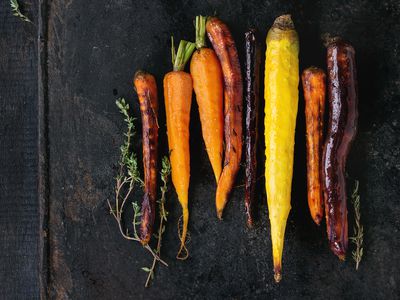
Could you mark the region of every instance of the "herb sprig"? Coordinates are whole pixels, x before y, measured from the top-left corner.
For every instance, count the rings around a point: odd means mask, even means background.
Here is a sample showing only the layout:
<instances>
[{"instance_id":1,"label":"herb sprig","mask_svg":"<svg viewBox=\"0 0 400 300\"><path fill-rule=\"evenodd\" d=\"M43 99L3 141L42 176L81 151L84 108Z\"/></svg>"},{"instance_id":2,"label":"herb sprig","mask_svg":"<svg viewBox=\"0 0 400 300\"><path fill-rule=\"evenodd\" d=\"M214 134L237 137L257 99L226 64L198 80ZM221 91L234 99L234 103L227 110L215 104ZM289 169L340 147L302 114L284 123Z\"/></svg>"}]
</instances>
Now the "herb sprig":
<instances>
[{"instance_id":1,"label":"herb sprig","mask_svg":"<svg viewBox=\"0 0 400 300\"><path fill-rule=\"evenodd\" d=\"M364 233L363 226L360 221L361 217L360 208L359 182L359 181L355 179L355 184L351 198L352 203L354 207L355 219L354 236L349 238L355 244L355 248L352 252L352 256L356 264L356 270L358 270L360 262L361 262L363 254L363 237Z\"/></svg>"},{"instance_id":2,"label":"herb sprig","mask_svg":"<svg viewBox=\"0 0 400 300\"><path fill-rule=\"evenodd\" d=\"M167 222L168 213L165 208L166 196L168 189L168 185L169 177L171 173L171 166L168 158L165 155L162 160L162 169L160 173L162 182L163 182L163 186L160 188L161 192L161 197L159 201L156 202L159 204L159 217L160 217L158 233L152 235L158 240L157 242L157 246L155 250L155 255L160 256L161 247L162 241L162 236L165 230L164 222ZM149 273L145 284L145 288L149 286L150 280L154 278L154 272L157 261L155 257L152 264L150 268L144 267L141 269Z\"/></svg>"},{"instance_id":3,"label":"herb sprig","mask_svg":"<svg viewBox=\"0 0 400 300\"><path fill-rule=\"evenodd\" d=\"M32 21L25 15L21 12L19 2L18 4L18 0L10 0L10 4L13 15L21 19L22 21L32 23Z\"/></svg>"},{"instance_id":4,"label":"herb sprig","mask_svg":"<svg viewBox=\"0 0 400 300\"><path fill-rule=\"evenodd\" d=\"M134 123L135 119L129 115L129 105L123 98L119 98L116 102L116 104L124 118L127 129L124 135L125 139L120 148L119 169L118 173L116 177L114 206L108 201L110 213L117 222L121 235L126 239L132 241L141 242L137 231L137 227L140 223L141 212L140 207L136 202L132 202L133 214L132 226L133 228L133 233L131 236L127 228L125 231L122 224L122 217L124 209L136 185L143 187L144 182L140 175L137 156L132 150L132 140L135 135L135 127ZM149 273L145 285L148 288L150 280L154 278L154 272L157 262L167 266L169 265L160 258L162 234L164 231L168 213L165 208L166 194L168 190L168 182L171 170L170 164L168 158L164 157L162 161L161 179L163 183L161 190L161 199L158 201L160 209L160 226L158 232L155 236L157 240L157 249L153 249L147 244L143 247L150 252L153 257L153 262L150 268L144 267L141 269Z\"/></svg>"}]
</instances>

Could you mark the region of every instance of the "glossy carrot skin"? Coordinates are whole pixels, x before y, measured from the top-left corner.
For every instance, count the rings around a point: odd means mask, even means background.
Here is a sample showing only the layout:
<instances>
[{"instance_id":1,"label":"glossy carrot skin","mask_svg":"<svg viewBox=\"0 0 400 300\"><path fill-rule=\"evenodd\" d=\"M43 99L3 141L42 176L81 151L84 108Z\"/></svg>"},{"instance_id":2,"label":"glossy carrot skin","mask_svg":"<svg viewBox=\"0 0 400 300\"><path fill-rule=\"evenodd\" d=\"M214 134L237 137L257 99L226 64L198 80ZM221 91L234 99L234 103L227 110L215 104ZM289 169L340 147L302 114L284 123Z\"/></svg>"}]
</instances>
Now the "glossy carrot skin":
<instances>
[{"instance_id":1,"label":"glossy carrot skin","mask_svg":"<svg viewBox=\"0 0 400 300\"><path fill-rule=\"evenodd\" d=\"M188 194L190 178L189 126L192 95L193 88L191 75L182 71L173 71L166 74L164 78L164 91L167 125L168 143L169 147L172 177L172 181L174 186L183 211L183 229L181 239L181 249L183 248L186 239L189 216L188 203Z\"/></svg>"},{"instance_id":2,"label":"glossy carrot skin","mask_svg":"<svg viewBox=\"0 0 400 300\"><path fill-rule=\"evenodd\" d=\"M196 99L198 104L203 137L208 155L213 169L217 184L222 171L224 122L223 121L223 81L221 65L213 49L205 48L201 48L193 53L190 67L190 71L193 81L193 87L196 95Z\"/></svg>"},{"instance_id":3,"label":"glossy carrot skin","mask_svg":"<svg viewBox=\"0 0 400 300\"><path fill-rule=\"evenodd\" d=\"M282 256L284 244L284 238L287 220L291 207L291 198L294 152L295 132L298 103L299 63L298 57L299 49L299 39L290 15L284 15L277 18L268 33L266 41L267 47L265 65L265 136L265 181L269 216L271 227L271 237L273 253L274 275L275 281L279 282L282 277Z\"/></svg>"},{"instance_id":4,"label":"glossy carrot skin","mask_svg":"<svg viewBox=\"0 0 400 300\"><path fill-rule=\"evenodd\" d=\"M321 166L322 158L323 134L323 126L325 105L326 83L325 85L326 76L323 70L313 67L311 67L303 71L302 80L305 103L306 131L307 166L307 177L308 199L308 203L311 215L315 223L319 225L324 215L324 202L322 192L322 170Z\"/></svg>"},{"instance_id":5,"label":"glossy carrot skin","mask_svg":"<svg viewBox=\"0 0 400 300\"><path fill-rule=\"evenodd\" d=\"M144 196L142 204L140 231L140 239L142 244L147 244L152 236L153 228L155 217L155 211L157 192L157 172L158 138L158 124L157 120L158 116L158 102L157 87L155 79L153 75L142 71L137 71L134 77L134 86L139 99L142 123L143 158L144 174Z\"/></svg>"},{"instance_id":6,"label":"glossy carrot skin","mask_svg":"<svg viewBox=\"0 0 400 300\"><path fill-rule=\"evenodd\" d=\"M224 81L224 134L225 144L224 163L222 173L218 183L216 195L216 205L217 215L221 220L224 207L228 200L228 196L232 189L240 166L242 151L242 122L243 100L243 85L241 72L237 49L231 34L227 25L217 18L213 17L207 21L206 28L207 33L221 64Z\"/></svg>"},{"instance_id":7,"label":"glossy carrot skin","mask_svg":"<svg viewBox=\"0 0 400 300\"><path fill-rule=\"evenodd\" d=\"M253 222L253 210L257 176L257 155L258 125L259 96L260 64L261 54L259 45L256 38L256 33L254 29L250 29L245 35L246 65L246 76L245 80L246 84L246 94L245 98L246 106L246 166L245 191L245 206L248 226L252 228Z\"/></svg>"},{"instance_id":8,"label":"glossy carrot skin","mask_svg":"<svg viewBox=\"0 0 400 300\"><path fill-rule=\"evenodd\" d=\"M322 166L323 178L323 187L328 238L331 250L341 259L344 259L348 245L347 197L346 192L345 171L346 161L350 148L352 142L355 137L357 131L358 113L357 83L356 76L355 53L354 48L349 44L339 39L333 39L327 46L328 95L330 112L329 117L328 130L323 152L323 162Z\"/></svg>"}]
</instances>

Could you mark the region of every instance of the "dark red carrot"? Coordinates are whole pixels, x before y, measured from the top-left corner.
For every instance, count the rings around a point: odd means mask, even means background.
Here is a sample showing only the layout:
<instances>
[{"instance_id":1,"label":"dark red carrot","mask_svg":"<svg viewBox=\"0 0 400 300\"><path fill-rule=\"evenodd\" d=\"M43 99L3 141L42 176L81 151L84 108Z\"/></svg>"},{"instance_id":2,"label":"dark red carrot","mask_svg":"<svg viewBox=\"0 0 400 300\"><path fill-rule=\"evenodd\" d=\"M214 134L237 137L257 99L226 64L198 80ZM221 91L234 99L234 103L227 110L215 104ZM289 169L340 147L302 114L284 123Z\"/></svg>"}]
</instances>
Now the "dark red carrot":
<instances>
[{"instance_id":1,"label":"dark red carrot","mask_svg":"<svg viewBox=\"0 0 400 300\"><path fill-rule=\"evenodd\" d=\"M242 133L243 85L240 65L236 46L228 26L216 17L211 17L206 24L206 31L221 64L224 81L224 127L225 151L224 163L222 173L218 182L216 197L216 205L217 215L221 220L224 207L228 200L228 196L232 189L240 166L242 151Z\"/></svg>"},{"instance_id":2,"label":"dark red carrot","mask_svg":"<svg viewBox=\"0 0 400 300\"><path fill-rule=\"evenodd\" d=\"M156 81L153 75L142 71L137 71L134 77L134 86L139 98L142 122L143 155L144 177L144 197L142 203L142 212L140 228L140 239L142 244L147 244L152 236L155 214L155 208L157 192L157 167L158 133L158 125L157 121L158 111L158 102Z\"/></svg>"},{"instance_id":3,"label":"dark red carrot","mask_svg":"<svg viewBox=\"0 0 400 300\"><path fill-rule=\"evenodd\" d=\"M323 178L323 184L327 230L328 237L331 250L341 259L345 258L348 242L347 202L346 191L345 172L346 160L353 140L357 132L358 110L357 87L355 57L355 52L353 47L339 38L333 38L327 44L328 95L330 112L329 117L328 130L323 153L323 162L322 166Z\"/></svg>"},{"instance_id":4,"label":"dark red carrot","mask_svg":"<svg viewBox=\"0 0 400 300\"><path fill-rule=\"evenodd\" d=\"M253 224L253 211L255 192L256 187L257 167L256 153L258 136L257 135L258 130L259 90L260 61L261 57L260 48L256 38L256 33L255 29L250 29L245 35L246 65L246 117L246 167L245 190L245 206L247 218L247 223L250 228Z\"/></svg>"}]
</instances>

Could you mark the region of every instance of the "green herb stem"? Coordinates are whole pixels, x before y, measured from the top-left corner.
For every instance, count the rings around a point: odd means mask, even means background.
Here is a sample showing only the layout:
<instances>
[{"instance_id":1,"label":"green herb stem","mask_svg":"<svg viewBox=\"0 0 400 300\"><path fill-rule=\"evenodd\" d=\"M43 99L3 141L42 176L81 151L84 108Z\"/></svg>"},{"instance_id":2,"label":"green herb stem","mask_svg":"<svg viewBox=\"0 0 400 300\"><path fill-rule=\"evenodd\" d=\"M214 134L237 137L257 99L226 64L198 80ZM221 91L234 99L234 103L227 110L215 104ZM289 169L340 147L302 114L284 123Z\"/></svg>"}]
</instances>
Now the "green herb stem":
<instances>
[{"instance_id":1,"label":"green herb stem","mask_svg":"<svg viewBox=\"0 0 400 300\"><path fill-rule=\"evenodd\" d=\"M21 19L22 21L32 23L32 21L25 15L21 12L19 2L18 4L18 0L10 0L10 4L13 15Z\"/></svg>"},{"instance_id":2,"label":"green herb stem","mask_svg":"<svg viewBox=\"0 0 400 300\"><path fill-rule=\"evenodd\" d=\"M360 203L359 186L359 182L360 181L356 180L353 192L351 196L353 207L354 205L354 215L355 221L354 232L354 236L349 239L355 244L355 248L352 252L352 256L356 264L356 270L358 270L360 262L361 262L363 254L363 237L364 231L363 226L361 223Z\"/></svg>"}]
</instances>

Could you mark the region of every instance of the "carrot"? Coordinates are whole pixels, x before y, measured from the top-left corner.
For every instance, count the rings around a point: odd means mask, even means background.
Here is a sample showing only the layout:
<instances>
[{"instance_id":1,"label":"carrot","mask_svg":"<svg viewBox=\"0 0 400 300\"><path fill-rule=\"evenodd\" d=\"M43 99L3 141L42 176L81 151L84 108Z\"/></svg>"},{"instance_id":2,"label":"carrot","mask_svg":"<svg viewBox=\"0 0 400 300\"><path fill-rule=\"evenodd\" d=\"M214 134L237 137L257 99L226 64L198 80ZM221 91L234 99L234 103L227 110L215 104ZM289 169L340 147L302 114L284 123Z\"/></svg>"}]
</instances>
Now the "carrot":
<instances>
[{"instance_id":1,"label":"carrot","mask_svg":"<svg viewBox=\"0 0 400 300\"><path fill-rule=\"evenodd\" d=\"M251 29L245 33L246 65L246 117L246 151L245 149L246 165L245 192L245 206L248 226L252 228L253 222L253 210L256 187L257 165L257 150L258 130L259 90L260 62L261 57L260 48L256 36L256 29Z\"/></svg>"},{"instance_id":2,"label":"carrot","mask_svg":"<svg viewBox=\"0 0 400 300\"><path fill-rule=\"evenodd\" d=\"M164 92L168 139L172 176L172 181L174 186L183 211L183 225L180 248L177 255L177 259L186 259L188 256L188 252L185 246L189 216L188 203L188 194L190 175L189 129L190 113L193 87L192 86L192 80L191 75L183 71L185 65L195 49L195 44L181 40L176 55L172 39L172 52L173 70L165 75L163 83L164 87ZM185 251L182 257L182 251Z\"/></svg>"},{"instance_id":3,"label":"carrot","mask_svg":"<svg viewBox=\"0 0 400 300\"><path fill-rule=\"evenodd\" d=\"M218 182L216 197L216 207L218 219L221 219L224 208L227 202L229 193L232 189L234 183L240 166L242 151L242 133L243 85L241 71L236 47L228 26L216 17L211 17L206 24L206 31L221 64L224 82L224 127L225 151L224 164L221 176Z\"/></svg>"},{"instance_id":4,"label":"carrot","mask_svg":"<svg viewBox=\"0 0 400 300\"><path fill-rule=\"evenodd\" d=\"M205 37L206 17L200 16L196 16L196 46L197 50L193 54L190 66L190 72L192 77L194 89L199 110L202 129L202 133L206 148L214 173L217 184L222 171L223 145L223 80L221 66L214 50L205 47Z\"/></svg>"},{"instance_id":5,"label":"carrot","mask_svg":"<svg viewBox=\"0 0 400 300\"><path fill-rule=\"evenodd\" d=\"M324 215L323 199L322 192L321 164L322 156L323 121L325 106L325 92L326 88L325 81L325 74L323 70L315 67L311 67L303 71L302 79L305 103L306 131L307 161L307 177L308 199L308 203L311 215L315 223L319 225Z\"/></svg>"},{"instance_id":6,"label":"carrot","mask_svg":"<svg viewBox=\"0 0 400 300\"><path fill-rule=\"evenodd\" d=\"M142 212L140 230L140 239L142 244L146 245L149 241L152 235L155 216L155 208L157 192L157 171L158 125L157 121L158 109L158 101L156 81L153 75L142 71L137 71L134 76L134 86L139 98L142 122L143 154L144 178L144 197L142 203Z\"/></svg>"},{"instance_id":7,"label":"carrot","mask_svg":"<svg viewBox=\"0 0 400 300\"><path fill-rule=\"evenodd\" d=\"M295 130L298 102L299 63L298 58L299 46L298 37L291 19L290 15L284 15L277 18L268 33L265 68L265 153L266 157L265 168L265 175L269 217L271 225L271 236L273 252L274 276L276 282L281 281L282 255L286 223L291 207L291 191L293 168Z\"/></svg>"},{"instance_id":8,"label":"carrot","mask_svg":"<svg viewBox=\"0 0 400 300\"><path fill-rule=\"evenodd\" d=\"M330 248L339 259L344 260L348 245L348 235L347 202L345 172L347 157L357 132L358 116L358 105L355 51L352 45L337 37L327 41L327 66L328 88L329 112L329 120L327 126L327 134L323 150L322 167L322 172L324 197L327 231Z\"/></svg>"}]
</instances>

